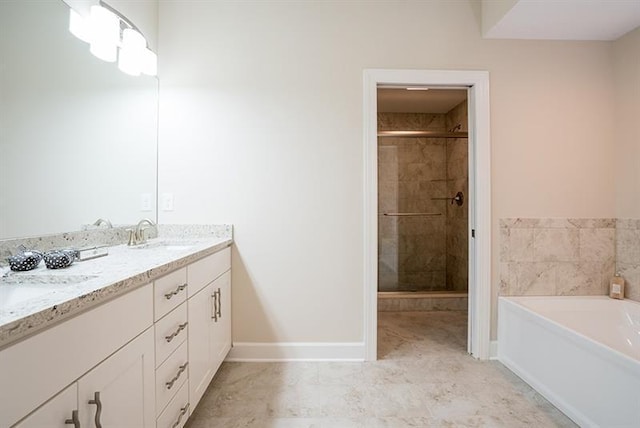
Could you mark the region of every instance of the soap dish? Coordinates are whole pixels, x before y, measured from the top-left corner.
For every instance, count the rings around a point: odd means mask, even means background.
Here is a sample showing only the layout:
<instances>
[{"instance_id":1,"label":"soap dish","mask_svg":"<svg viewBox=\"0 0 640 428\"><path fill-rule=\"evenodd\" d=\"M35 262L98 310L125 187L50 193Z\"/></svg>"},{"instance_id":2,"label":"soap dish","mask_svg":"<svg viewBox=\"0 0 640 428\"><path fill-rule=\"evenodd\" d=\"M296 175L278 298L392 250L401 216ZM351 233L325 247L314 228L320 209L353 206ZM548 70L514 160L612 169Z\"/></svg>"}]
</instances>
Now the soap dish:
<instances>
[{"instance_id":1,"label":"soap dish","mask_svg":"<svg viewBox=\"0 0 640 428\"><path fill-rule=\"evenodd\" d=\"M110 247L104 246L98 246L94 247L85 248L78 250L77 260L82 261L93 259L99 257L107 256L109 254L108 249Z\"/></svg>"}]
</instances>

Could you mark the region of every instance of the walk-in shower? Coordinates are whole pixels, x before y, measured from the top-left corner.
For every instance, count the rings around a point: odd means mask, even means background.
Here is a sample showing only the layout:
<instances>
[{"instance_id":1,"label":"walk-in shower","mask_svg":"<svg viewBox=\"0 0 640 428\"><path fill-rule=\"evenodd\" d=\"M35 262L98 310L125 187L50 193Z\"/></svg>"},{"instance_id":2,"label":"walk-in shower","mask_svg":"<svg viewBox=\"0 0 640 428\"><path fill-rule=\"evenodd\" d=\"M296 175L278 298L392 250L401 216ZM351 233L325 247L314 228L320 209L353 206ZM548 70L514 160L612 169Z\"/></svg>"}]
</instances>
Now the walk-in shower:
<instances>
[{"instance_id":1,"label":"walk-in shower","mask_svg":"<svg viewBox=\"0 0 640 428\"><path fill-rule=\"evenodd\" d=\"M438 309L437 297L459 298L444 309L466 309L466 295L468 288L468 167L467 102L463 100L445 112L427 113L386 112L379 107L378 120L378 287L381 305L385 305L385 299L393 296L394 302L386 302L394 310L410 307L417 309ZM422 308L415 297L429 298L422 303ZM397 302L396 298L409 298L413 301Z\"/></svg>"}]
</instances>

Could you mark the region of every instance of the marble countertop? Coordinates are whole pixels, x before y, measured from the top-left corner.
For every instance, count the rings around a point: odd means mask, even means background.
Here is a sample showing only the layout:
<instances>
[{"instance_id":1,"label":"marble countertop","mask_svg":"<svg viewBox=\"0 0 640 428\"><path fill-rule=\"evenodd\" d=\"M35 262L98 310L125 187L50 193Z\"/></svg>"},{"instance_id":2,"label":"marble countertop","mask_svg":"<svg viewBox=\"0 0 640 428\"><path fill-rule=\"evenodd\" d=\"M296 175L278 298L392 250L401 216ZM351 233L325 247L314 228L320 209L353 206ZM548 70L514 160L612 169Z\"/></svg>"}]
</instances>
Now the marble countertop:
<instances>
[{"instance_id":1,"label":"marble countertop","mask_svg":"<svg viewBox=\"0 0 640 428\"><path fill-rule=\"evenodd\" d=\"M140 248L118 245L109 247L109 255L85 261L76 261L68 268L56 270L47 269L42 262L35 270L24 272L0 271L0 349L20 339L122 294L148 283L166 274L231 245L233 238L224 236L192 239L181 237L169 239L159 238L149 240L147 245Z\"/></svg>"}]
</instances>

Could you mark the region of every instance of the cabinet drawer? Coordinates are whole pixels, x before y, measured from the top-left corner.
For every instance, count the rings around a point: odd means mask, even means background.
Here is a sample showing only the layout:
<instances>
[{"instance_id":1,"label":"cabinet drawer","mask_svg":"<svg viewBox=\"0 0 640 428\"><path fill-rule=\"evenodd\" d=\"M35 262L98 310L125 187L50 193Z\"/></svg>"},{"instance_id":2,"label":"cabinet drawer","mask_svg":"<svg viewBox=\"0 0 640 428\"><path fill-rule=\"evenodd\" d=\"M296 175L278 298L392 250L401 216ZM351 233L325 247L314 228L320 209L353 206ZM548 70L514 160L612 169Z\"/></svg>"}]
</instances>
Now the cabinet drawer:
<instances>
[{"instance_id":1,"label":"cabinet drawer","mask_svg":"<svg viewBox=\"0 0 640 428\"><path fill-rule=\"evenodd\" d=\"M186 300L187 292L187 273L186 268L182 268L163 277L158 279L154 283L154 320L157 321L174 308Z\"/></svg>"},{"instance_id":2,"label":"cabinet drawer","mask_svg":"<svg viewBox=\"0 0 640 428\"><path fill-rule=\"evenodd\" d=\"M189 284L188 296L194 295L212 281L231 268L231 253L230 246L220 251L195 262L188 266L188 275Z\"/></svg>"},{"instance_id":3,"label":"cabinet drawer","mask_svg":"<svg viewBox=\"0 0 640 428\"><path fill-rule=\"evenodd\" d=\"M156 371L156 416L159 415L171 399L186 381L188 377L188 350L187 343L185 340L175 352L170 355L167 359Z\"/></svg>"},{"instance_id":4,"label":"cabinet drawer","mask_svg":"<svg viewBox=\"0 0 640 428\"><path fill-rule=\"evenodd\" d=\"M169 403L166 408L157 419L156 428L182 428L185 424L191 412L188 396L188 382L185 382L173 398Z\"/></svg>"},{"instance_id":5,"label":"cabinet drawer","mask_svg":"<svg viewBox=\"0 0 640 428\"><path fill-rule=\"evenodd\" d=\"M156 367L160 366L167 358L174 351L183 343L188 336L187 305L183 303L159 321L155 323L155 339L156 361Z\"/></svg>"}]
</instances>

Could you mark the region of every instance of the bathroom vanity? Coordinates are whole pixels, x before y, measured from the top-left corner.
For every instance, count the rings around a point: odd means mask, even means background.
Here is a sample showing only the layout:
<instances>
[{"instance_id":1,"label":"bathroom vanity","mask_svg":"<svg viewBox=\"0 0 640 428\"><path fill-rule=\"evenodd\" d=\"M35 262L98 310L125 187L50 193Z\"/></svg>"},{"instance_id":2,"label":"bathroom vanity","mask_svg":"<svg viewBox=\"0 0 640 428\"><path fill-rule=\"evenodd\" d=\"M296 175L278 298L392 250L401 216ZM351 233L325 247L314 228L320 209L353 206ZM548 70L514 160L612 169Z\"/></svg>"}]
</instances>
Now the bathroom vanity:
<instances>
[{"instance_id":1,"label":"bathroom vanity","mask_svg":"<svg viewBox=\"0 0 640 428\"><path fill-rule=\"evenodd\" d=\"M0 289L5 293L0 300L0 427L126 426L181 428L199 401L231 347L231 234L228 236L191 239L156 239L136 248L123 245L111 247L109 256L75 264L61 273L40 269L36 272L16 273L0 280Z\"/></svg>"}]
</instances>

